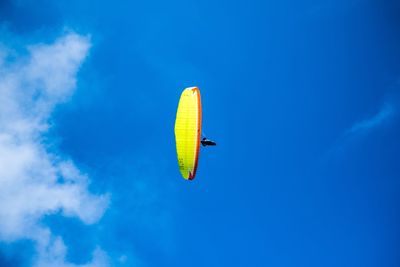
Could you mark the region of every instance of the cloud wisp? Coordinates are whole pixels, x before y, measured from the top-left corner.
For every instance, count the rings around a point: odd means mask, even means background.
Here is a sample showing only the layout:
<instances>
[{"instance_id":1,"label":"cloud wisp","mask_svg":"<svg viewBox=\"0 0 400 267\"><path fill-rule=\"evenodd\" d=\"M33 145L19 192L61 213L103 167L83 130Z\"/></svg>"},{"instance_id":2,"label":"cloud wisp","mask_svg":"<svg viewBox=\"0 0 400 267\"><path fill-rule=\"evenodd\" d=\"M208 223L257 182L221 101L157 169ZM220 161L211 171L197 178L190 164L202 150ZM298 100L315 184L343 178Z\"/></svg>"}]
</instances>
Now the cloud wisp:
<instances>
[{"instance_id":1,"label":"cloud wisp","mask_svg":"<svg viewBox=\"0 0 400 267\"><path fill-rule=\"evenodd\" d=\"M394 115L395 111L395 110L392 104L386 103L381 109L380 111L371 117L361 121L355 123L351 128L346 131L345 135L349 136L350 135L367 132L373 129L378 127L388 120Z\"/></svg>"},{"instance_id":2,"label":"cloud wisp","mask_svg":"<svg viewBox=\"0 0 400 267\"><path fill-rule=\"evenodd\" d=\"M33 265L39 267L55 266L62 267L84 266L97 267L108 266L106 254L99 248L94 251L92 261L84 265L75 265L66 261L67 248L61 237L53 234L50 228L41 222L44 216L59 213L65 216L79 218L84 224L93 224L101 218L109 203L107 195L94 195L88 191L89 177L80 171L72 161L49 151L43 137L49 127L50 116L57 104L67 101L76 88L76 75L90 48L90 38L73 33L67 33L51 44L40 44L29 46L27 55L20 55L5 46L0 46L0 241L9 242L28 239L34 241L36 253Z\"/></svg>"}]
</instances>

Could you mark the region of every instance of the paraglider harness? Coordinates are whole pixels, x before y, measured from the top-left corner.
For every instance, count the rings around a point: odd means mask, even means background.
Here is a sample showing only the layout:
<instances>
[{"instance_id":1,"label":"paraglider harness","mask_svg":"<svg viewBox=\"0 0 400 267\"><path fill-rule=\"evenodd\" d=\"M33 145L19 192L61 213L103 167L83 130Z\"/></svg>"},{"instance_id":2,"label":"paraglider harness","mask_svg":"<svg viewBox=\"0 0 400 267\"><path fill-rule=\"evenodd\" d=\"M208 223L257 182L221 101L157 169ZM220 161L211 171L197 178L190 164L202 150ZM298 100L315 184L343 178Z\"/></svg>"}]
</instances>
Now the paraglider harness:
<instances>
[{"instance_id":1,"label":"paraglider harness","mask_svg":"<svg viewBox=\"0 0 400 267\"><path fill-rule=\"evenodd\" d=\"M217 143L204 137L201 141L202 146L215 146L216 144Z\"/></svg>"}]
</instances>

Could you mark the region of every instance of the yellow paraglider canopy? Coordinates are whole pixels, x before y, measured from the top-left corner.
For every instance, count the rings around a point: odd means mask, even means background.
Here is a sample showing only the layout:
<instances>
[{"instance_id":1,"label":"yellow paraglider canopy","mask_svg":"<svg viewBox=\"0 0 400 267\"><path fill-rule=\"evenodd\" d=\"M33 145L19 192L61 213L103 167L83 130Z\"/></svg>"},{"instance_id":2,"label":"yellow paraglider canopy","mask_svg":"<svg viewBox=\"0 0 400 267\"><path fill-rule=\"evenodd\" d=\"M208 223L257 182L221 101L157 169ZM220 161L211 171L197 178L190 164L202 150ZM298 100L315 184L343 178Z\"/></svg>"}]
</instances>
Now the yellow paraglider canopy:
<instances>
[{"instance_id":1,"label":"yellow paraglider canopy","mask_svg":"<svg viewBox=\"0 0 400 267\"><path fill-rule=\"evenodd\" d=\"M180 172L185 179L191 180L195 178L198 162L200 143L202 116L200 90L196 87L189 87L184 90L181 95L176 116L175 127L175 134L177 155Z\"/></svg>"}]
</instances>

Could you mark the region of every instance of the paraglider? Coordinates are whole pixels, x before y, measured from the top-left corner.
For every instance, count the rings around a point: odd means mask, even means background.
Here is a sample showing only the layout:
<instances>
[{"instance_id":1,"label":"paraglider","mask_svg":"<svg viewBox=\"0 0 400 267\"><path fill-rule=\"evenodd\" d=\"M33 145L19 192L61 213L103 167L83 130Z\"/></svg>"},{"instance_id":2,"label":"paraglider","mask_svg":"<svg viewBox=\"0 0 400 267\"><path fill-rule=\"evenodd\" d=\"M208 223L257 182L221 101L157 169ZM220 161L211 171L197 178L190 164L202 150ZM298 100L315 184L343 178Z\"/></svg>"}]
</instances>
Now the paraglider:
<instances>
[{"instance_id":1,"label":"paraglider","mask_svg":"<svg viewBox=\"0 0 400 267\"><path fill-rule=\"evenodd\" d=\"M188 87L182 93L179 102L176 116L175 127L175 135L177 155L179 168L182 175L185 179L193 180L196 174L198 163L200 143L204 146L211 145L216 145L216 143L206 138L201 139L202 115L202 111L200 91L197 87Z\"/></svg>"},{"instance_id":2,"label":"paraglider","mask_svg":"<svg viewBox=\"0 0 400 267\"><path fill-rule=\"evenodd\" d=\"M201 140L201 144L204 146L215 146L216 144L214 141L210 140L205 137Z\"/></svg>"}]
</instances>

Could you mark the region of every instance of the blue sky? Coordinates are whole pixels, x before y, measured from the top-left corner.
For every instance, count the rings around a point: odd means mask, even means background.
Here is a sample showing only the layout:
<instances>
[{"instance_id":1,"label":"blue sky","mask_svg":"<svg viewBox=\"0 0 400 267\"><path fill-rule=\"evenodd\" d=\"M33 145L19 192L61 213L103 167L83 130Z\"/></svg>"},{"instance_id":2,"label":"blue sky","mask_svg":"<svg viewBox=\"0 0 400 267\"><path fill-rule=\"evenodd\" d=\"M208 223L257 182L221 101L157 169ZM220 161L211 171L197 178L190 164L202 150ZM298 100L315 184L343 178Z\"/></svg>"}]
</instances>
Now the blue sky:
<instances>
[{"instance_id":1,"label":"blue sky","mask_svg":"<svg viewBox=\"0 0 400 267\"><path fill-rule=\"evenodd\" d=\"M4 183L0 208L0 266L158 266L398 266L400 241L399 111L400 107L400 5L395 1L305 1L118 1L58 1L2 0L0 4L0 101L0 155L0 182ZM191 183L182 179L177 165L173 130L176 110L181 91L188 86L198 86L202 93L204 134L218 143L217 147L202 149L197 176Z\"/></svg>"}]
</instances>

